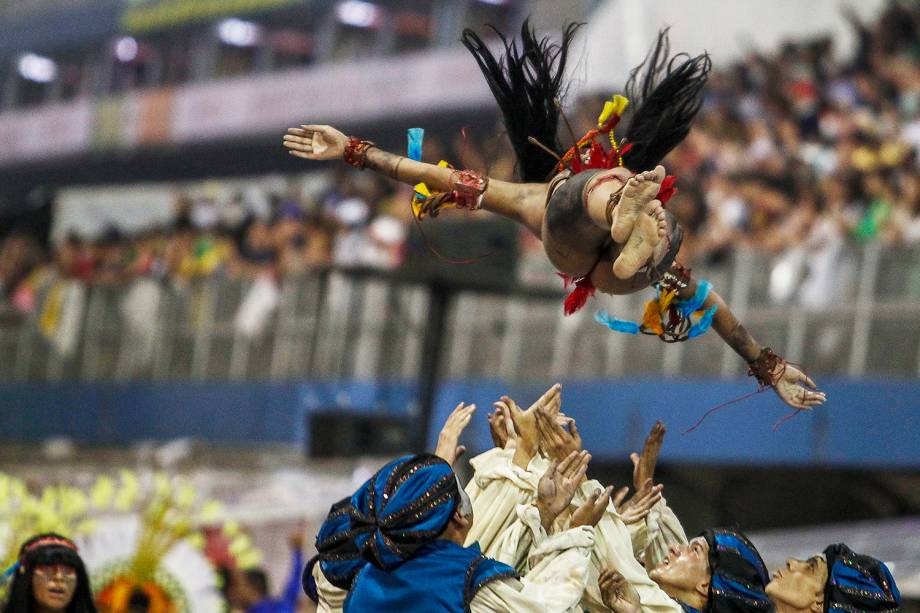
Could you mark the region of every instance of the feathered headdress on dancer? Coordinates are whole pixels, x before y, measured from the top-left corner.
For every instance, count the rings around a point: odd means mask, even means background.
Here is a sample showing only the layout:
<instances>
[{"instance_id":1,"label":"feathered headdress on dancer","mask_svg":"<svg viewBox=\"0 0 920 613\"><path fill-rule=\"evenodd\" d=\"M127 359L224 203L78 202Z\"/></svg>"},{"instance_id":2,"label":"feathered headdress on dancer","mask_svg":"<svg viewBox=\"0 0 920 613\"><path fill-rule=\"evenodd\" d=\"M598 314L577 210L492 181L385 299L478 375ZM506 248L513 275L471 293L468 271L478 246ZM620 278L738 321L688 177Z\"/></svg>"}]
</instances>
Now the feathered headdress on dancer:
<instances>
[{"instance_id":1,"label":"feathered headdress on dancer","mask_svg":"<svg viewBox=\"0 0 920 613\"><path fill-rule=\"evenodd\" d=\"M539 38L526 19L521 28L521 41L510 40L489 25L498 36L504 52L497 58L478 35L471 29L464 29L461 41L474 56L499 106L508 135L515 152L521 179L526 182L546 180L566 150L559 142L558 132L561 115L560 104L568 89L565 71L572 43L580 24L570 24L564 28L561 41L555 44L547 37ZM631 170L639 171L652 168L686 137L702 103L702 91L711 68L709 55L670 54L668 30L664 28L642 64L633 69L625 88L632 110L625 113L625 141L631 145L623 155L623 164ZM555 156L533 143L534 139L550 150Z\"/></svg>"}]
</instances>

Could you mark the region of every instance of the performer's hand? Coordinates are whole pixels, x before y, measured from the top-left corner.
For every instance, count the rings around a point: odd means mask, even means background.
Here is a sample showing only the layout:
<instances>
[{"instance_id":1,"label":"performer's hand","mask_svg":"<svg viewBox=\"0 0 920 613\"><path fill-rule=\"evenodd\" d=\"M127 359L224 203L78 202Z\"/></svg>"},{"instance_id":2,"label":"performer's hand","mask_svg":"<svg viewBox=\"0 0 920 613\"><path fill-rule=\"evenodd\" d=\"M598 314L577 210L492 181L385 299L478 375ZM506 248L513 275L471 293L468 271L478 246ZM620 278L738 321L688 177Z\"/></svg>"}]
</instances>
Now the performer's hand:
<instances>
[{"instance_id":1,"label":"performer's hand","mask_svg":"<svg viewBox=\"0 0 920 613\"><path fill-rule=\"evenodd\" d=\"M596 526L602 517L608 506L613 489L611 485L604 490L596 489L575 511L572 516L571 527L586 526Z\"/></svg>"},{"instance_id":2,"label":"performer's hand","mask_svg":"<svg viewBox=\"0 0 920 613\"><path fill-rule=\"evenodd\" d=\"M538 494L536 504L544 529L549 530L557 516L569 506L579 484L586 473L591 456L587 452L583 451L579 453L573 452L561 462L553 460L538 483Z\"/></svg>"},{"instance_id":3,"label":"performer's hand","mask_svg":"<svg viewBox=\"0 0 920 613\"><path fill-rule=\"evenodd\" d=\"M551 407L546 405L539 407L536 411L536 422L540 438L540 446L550 459L561 460L573 451L578 452L582 450L582 441L574 419L567 418L566 422L571 430L567 432L560 421L554 418Z\"/></svg>"},{"instance_id":4,"label":"performer's hand","mask_svg":"<svg viewBox=\"0 0 920 613\"><path fill-rule=\"evenodd\" d=\"M522 468L526 468L532 458L538 451L540 442L539 433L536 422L536 410L540 407L547 406L554 414L558 412L561 401L561 388L560 384L555 384L525 411L521 410L517 403L508 396L502 396L496 406L505 410L510 417L519 438L514 460L514 464Z\"/></svg>"},{"instance_id":5,"label":"performer's hand","mask_svg":"<svg viewBox=\"0 0 920 613\"><path fill-rule=\"evenodd\" d=\"M283 145L288 149L290 154L297 157L310 160L327 160L342 159L348 140L346 135L332 127L327 125L303 125L298 128L289 128L283 139Z\"/></svg>"},{"instance_id":6,"label":"performer's hand","mask_svg":"<svg viewBox=\"0 0 920 613\"><path fill-rule=\"evenodd\" d=\"M508 424L506 421L505 412L497 406L492 414L487 415L487 419L489 426L490 432L494 446L498 448L505 448L509 440Z\"/></svg>"},{"instance_id":7,"label":"performer's hand","mask_svg":"<svg viewBox=\"0 0 920 613\"><path fill-rule=\"evenodd\" d=\"M654 481L654 473L660 451L666 431L664 424L660 421L656 421L645 441L641 455L634 453L630 454L630 458L634 465L633 478L633 486L637 491L641 489L646 480L651 479Z\"/></svg>"},{"instance_id":8,"label":"performer's hand","mask_svg":"<svg viewBox=\"0 0 920 613\"><path fill-rule=\"evenodd\" d=\"M466 405L461 401L448 417L439 435L435 455L439 456L452 465L466 451L465 447L458 445L460 435L469 423L476 408L476 404Z\"/></svg>"},{"instance_id":9,"label":"performer's hand","mask_svg":"<svg viewBox=\"0 0 920 613\"><path fill-rule=\"evenodd\" d=\"M641 613L642 610L638 593L632 585L617 571L610 569L606 569L601 572L598 582L604 604L612 611L616 613Z\"/></svg>"},{"instance_id":10,"label":"performer's hand","mask_svg":"<svg viewBox=\"0 0 920 613\"><path fill-rule=\"evenodd\" d=\"M630 525L644 520L648 515L652 507L661 500L663 485L653 485L652 480L648 478L630 499L623 503L627 488L620 490L614 500L614 505L624 524Z\"/></svg>"},{"instance_id":11,"label":"performer's hand","mask_svg":"<svg viewBox=\"0 0 920 613\"><path fill-rule=\"evenodd\" d=\"M774 391L787 405L800 410L809 410L824 403L826 399L826 394L818 390L816 384L803 372L798 368L790 364L786 363L779 368L785 367L776 374L776 378L773 384Z\"/></svg>"}]
</instances>

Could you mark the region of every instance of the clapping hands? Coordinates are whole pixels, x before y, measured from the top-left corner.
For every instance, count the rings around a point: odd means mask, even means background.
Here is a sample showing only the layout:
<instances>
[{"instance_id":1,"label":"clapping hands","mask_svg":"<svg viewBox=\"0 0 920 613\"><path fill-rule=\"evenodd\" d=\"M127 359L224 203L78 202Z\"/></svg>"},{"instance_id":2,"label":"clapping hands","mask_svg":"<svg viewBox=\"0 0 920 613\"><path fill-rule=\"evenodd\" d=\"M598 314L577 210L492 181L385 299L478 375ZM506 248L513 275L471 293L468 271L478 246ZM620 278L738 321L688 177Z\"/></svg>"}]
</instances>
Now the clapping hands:
<instances>
[{"instance_id":1,"label":"clapping hands","mask_svg":"<svg viewBox=\"0 0 920 613\"><path fill-rule=\"evenodd\" d=\"M506 419L510 419L513 425L513 430L517 437L514 460L514 464L525 469L540 447L540 435L537 423L537 414L540 409L548 411L552 414L558 414L561 404L561 385L555 384L548 390L532 405L524 412L514 400L507 396L503 396L494 406L502 412Z\"/></svg>"},{"instance_id":2,"label":"clapping hands","mask_svg":"<svg viewBox=\"0 0 920 613\"><path fill-rule=\"evenodd\" d=\"M538 486L536 506L540 514L541 522L545 530L549 530L558 515L567 509L573 498L578 486L586 473L591 456L585 451L577 452L573 451L561 462L553 460L540 480Z\"/></svg>"}]
</instances>

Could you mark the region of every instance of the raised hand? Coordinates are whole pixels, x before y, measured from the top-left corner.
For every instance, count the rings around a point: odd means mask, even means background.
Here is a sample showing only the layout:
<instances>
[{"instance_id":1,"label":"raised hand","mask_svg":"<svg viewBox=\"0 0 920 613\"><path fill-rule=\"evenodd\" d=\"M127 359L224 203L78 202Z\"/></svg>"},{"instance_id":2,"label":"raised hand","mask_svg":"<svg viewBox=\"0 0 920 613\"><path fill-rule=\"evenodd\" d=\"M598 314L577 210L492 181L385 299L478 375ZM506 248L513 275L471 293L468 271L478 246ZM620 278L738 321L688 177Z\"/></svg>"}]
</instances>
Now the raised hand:
<instances>
[{"instance_id":1,"label":"raised hand","mask_svg":"<svg viewBox=\"0 0 920 613\"><path fill-rule=\"evenodd\" d=\"M629 500L622 502L625 497L627 487L619 491L614 500L614 505L623 522L627 525L637 523L645 519L654 505L661 500L663 485L653 485L652 479L647 479L643 484Z\"/></svg>"},{"instance_id":2,"label":"raised hand","mask_svg":"<svg viewBox=\"0 0 920 613\"><path fill-rule=\"evenodd\" d=\"M572 516L571 527L584 526L596 526L602 517L608 506L613 488L612 486L608 486L605 490L596 489L576 510Z\"/></svg>"},{"instance_id":3,"label":"raised hand","mask_svg":"<svg viewBox=\"0 0 920 613\"><path fill-rule=\"evenodd\" d=\"M775 374L773 386L775 392L787 405L800 410L810 410L814 407L823 404L826 399L826 394L818 390L816 384L807 375L794 365L785 362L782 370Z\"/></svg>"},{"instance_id":4,"label":"raised hand","mask_svg":"<svg viewBox=\"0 0 920 613\"><path fill-rule=\"evenodd\" d=\"M298 128L289 128L283 139L283 145L288 149L290 154L303 159L314 160L327 160L342 159L349 138L343 133L328 125L302 125Z\"/></svg>"},{"instance_id":5,"label":"raised hand","mask_svg":"<svg viewBox=\"0 0 920 613\"><path fill-rule=\"evenodd\" d=\"M501 408L496 407L493 413L486 415L494 447L505 448L508 443L514 437L510 436L514 432L509 432L509 425L513 429L513 424L510 423L510 419Z\"/></svg>"},{"instance_id":6,"label":"raised hand","mask_svg":"<svg viewBox=\"0 0 920 613\"><path fill-rule=\"evenodd\" d=\"M633 486L637 491L641 489L643 484L649 479L654 480L654 473L660 451L666 431L664 424L658 420L651 429L645 441L641 455L635 453L629 454L634 466L633 477Z\"/></svg>"},{"instance_id":7,"label":"raised hand","mask_svg":"<svg viewBox=\"0 0 920 613\"><path fill-rule=\"evenodd\" d=\"M476 404L466 405L461 401L448 417L439 435L435 455L439 456L452 465L466 451L465 447L458 445L460 435L469 423L476 408Z\"/></svg>"},{"instance_id":8,"label":"raised hand","mask_svg":"<svg viewBox=\"0 0 920 613\"><path fill-rule=\"evenodd\" d=\"M536 504L544 529L549 530L558 515L569 506L579 484L586 473L591 456L586 451L578 452L573 452L560 462L553 460L538 483L538 494Z\"/></svg>"},{"instance_id":9,"label":"raised hand","mask_svg":"<svg viewBox=\"0 0 920 613\"><path fill-rule=\"evenodd\" d=\"M561 385L555 384L525 411L521 410L517 403L508 396L502 396L500 401L495 403L496 407L506 411L510 417L519 438L514 460L514 464L525 469L531 458L538 452L540 442L539 433L536 423L536 410L541 407L548 407L551 412L558 413L561 403Z\"/></svg>"},{"instance_id":10,"label":"raised hand","mask_svg":"<svg viewBox=\"0 0 920 613\"><path fill-rule=\"evenodd\" d=\"M565 422L570 428L568 432L554 415L550 406L545 405L536 409L536 423L540 438L540 446L550 459L560 460L566 457L573 451L578 452L582 450L582 441L574 419L566 418Z\"/></svg>"},{"instance_id":11,"label":"raised hand","mask_svg":"<svg viewBox=\"0 0 920 613\"><path fill-rule=\"evenodd\" d=\"M606 569L601 572L598 583L604 604L612 611L616 613L641 613L642 610L638 593L632 585L617 571L610 569Z\"/></svg>"}]
</instances>

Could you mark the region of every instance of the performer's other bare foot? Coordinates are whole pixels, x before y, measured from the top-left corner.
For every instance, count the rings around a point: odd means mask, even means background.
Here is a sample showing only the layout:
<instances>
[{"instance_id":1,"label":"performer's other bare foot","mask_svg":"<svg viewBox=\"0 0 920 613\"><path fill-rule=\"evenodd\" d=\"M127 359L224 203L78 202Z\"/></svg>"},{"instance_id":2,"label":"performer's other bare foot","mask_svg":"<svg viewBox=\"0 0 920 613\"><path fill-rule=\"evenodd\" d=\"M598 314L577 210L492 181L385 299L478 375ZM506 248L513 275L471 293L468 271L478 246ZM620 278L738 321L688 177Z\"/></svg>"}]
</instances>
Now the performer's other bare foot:
<instances>
[{"instance_id":1,"label":"performer's other bare foot","mask_svg":"<svg viewBox=\"0 0 920 613\"><path fill-rule=\"evenodd\" d=\"M649 259L667 232L667 225L665 213L661 202L656 199L648 203L642 212L636 219L633 230L620 254L614 262L613 271L618 278L626 280L632 278Z\"/></svg>"},{"instance_id":2,"label":"performer's other bare foot","mask_svg":"<svg viewBox=\"0 0 920 613\"><path fill-rule=\"evenodd\" d=\"M653 170L639 173L628 180L618 203L613 212L613 223L611 229L611 235L615 243L622 244L627 242L631 234L638 215L644 208L658 193L660 186L666 175L664 167L660 165Z\"/></svg>"}]
</instances>

